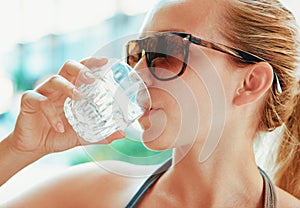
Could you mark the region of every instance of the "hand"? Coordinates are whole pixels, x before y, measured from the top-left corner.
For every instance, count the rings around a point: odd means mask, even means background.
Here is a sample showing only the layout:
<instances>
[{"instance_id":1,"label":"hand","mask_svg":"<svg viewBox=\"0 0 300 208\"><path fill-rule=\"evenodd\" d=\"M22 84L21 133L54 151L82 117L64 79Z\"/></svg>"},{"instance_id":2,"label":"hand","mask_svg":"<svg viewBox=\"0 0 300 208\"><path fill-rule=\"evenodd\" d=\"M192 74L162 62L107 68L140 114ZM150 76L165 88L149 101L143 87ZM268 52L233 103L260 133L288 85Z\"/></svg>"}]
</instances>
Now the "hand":
<instances>
[{"instance_id":1,"label":"hand","mask_svg":"<svg viewBox=\"0 0 300 208\"><path fill-rule=\"evenodd\" d=\"M99 59L92 58L84 60L80 63L73 61L69 61L64 64L57 75L51 77L33 90L25 92L22 97L20 114L18 116L15 128L9 139L11 148L15 151L36 153L38 155L43 155L54 152L62 151L83 144L89 144L77 136L77 135L67 121L64 114L63 108L64 102L67 97L74 99L81 99L82 97L78 91L76 90L74 85L80 83L91 83L95 80L90 75L89 70L105 65L107 63L107 59ZM125 136L124 132L118 131L99 143L109 143L116 139L122 138Z\"/></svg>"}]
</instances>

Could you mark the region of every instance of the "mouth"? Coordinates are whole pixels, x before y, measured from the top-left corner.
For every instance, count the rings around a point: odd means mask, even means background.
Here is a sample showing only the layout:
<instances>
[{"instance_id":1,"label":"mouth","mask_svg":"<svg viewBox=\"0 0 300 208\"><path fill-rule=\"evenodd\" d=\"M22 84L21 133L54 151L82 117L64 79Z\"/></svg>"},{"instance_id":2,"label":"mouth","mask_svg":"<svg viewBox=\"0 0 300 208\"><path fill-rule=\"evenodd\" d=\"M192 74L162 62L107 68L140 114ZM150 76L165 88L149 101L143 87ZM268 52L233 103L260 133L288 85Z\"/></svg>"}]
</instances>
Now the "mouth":
<instances>
[{"instance_id":1,"label":"mouth","mask_svg":"<svg viewBox=\"0 0 300 208\"><path fill-rule=\"evenodd\" d=\"M161 109L159 108L151 107L151 108L145 111L142 117L147 116L149 116L150 112L151 112Z\"/></svg>"},{"instance_id":2,"label":"mouth","mask_svg":"<svg viewBox=\"0 0 300 208\"><path fill-rule=\"evenodd\" d=\"M166 116L163 110L163 108L152 107L146 111L145 112L138 120L139 123L141 127L144 131L149 129L152 127L156 129L161 129L164 125L165 127Z\"/></svg>"},{"instance_id":3,"label":"mouth","mask_svg":"<svg viewBox=\"0 0 300 208\"><path fill-rule=\"evenodd\" d=\"M151 107L149 110L149 111L158 110L161 108Z\"/></svg>"}]
</instances>

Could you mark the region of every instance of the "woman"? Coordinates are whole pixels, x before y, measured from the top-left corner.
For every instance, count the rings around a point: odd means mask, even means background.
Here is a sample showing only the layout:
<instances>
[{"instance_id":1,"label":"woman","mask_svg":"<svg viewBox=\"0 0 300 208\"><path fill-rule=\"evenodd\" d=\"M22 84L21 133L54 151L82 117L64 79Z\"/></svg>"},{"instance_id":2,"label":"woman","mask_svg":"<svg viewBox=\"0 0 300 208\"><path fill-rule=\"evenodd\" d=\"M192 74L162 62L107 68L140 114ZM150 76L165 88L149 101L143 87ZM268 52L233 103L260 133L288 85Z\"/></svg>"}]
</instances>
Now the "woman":
<instances>
[{"instance_id":1,"label":"woman","mask_svg":"<svg viewBox=\"0 0 300 208\"><path fill-rule=\"evenodd\" d=\"M148 16L143 28L141 39L130 42L128 46L128 61L141 75L148 87L153 104L152 109L138 120L144 129L143 141L148 148L156 150L175 148L172 163L169 161L160 168L138 166L116 161L105 161L100 163L110 170L123 171L124 175L109 172L89 164L76 167L64 174L7 203L5 207L48 207L143 207L300 207L299 164L299 119L300 113L299 82L295 75L298 55L298 44L294 17L276 0L265 1L229 0L175 0L160 2ZM55 107L62 109L63 98L72 95L73 88L71 84L87 64L89 69L103 64L104 60L93 60L80 64L69 62L63 66L58 76L38 88L31 101L40 102L39 97L45 96L53 102L60 103ZM260 132L271 131L280 126L284 129L276 163L278 168L275 177L275 187L265 173L255 163L253 148L254 137ZM58 116L51 117L43 111L49 122L43 122L50 128L49 123L62 135L67 137L74 133L64 121L60 121ZM69 89L60 92L61 101L53 100L54 96L48 96L50 89ZM21 124L17 122L17 127L10 139L21 138L20 129L25 130ZM75 145L77 141L66 140L64 148L52 146L53 150L61 150ZM128 175L140 176L149 174L156 170L155 174L147 180L143 177L129 177ZM120 132L111 137L113 139L122 137ZM24 122L22 117L27 111L20 115L18 122ZM49 90L40 90L48 84ZM49 141L53 141L54 135L50 135ZM19 148L21 144L13 144ZM35 152L34 145L31 152ZM39 151L40 155L46 151ZM59 124L64 123L64 128Z\"/></svg>"}]
</instances>

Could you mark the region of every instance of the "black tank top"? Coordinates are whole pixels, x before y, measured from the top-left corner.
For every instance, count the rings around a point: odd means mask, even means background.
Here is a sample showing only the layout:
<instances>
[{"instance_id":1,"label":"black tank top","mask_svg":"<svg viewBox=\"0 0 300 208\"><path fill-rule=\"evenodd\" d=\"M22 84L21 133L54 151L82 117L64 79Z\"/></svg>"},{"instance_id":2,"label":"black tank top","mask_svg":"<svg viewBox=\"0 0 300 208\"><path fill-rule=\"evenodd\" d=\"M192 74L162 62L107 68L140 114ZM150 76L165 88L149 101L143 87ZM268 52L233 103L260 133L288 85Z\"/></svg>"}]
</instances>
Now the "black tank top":
<instances>
[{"instance_id":1,"label":"black tank top","mask_svg":"<svg viewBox=\"0 0 300 208\"><path fill-rule=\"evenodd\" d=\"M137 208L140 202L147 191L168 169L172 164L172 159L169 159L147 179L137 192L126 206L125 208ZM264 195L264 208L276 208L277 206L276 201L275 188L269 177L267 175L259 166L258 168L263 178L264 184L264 189L263 187Z\"/></svg>"}]
</instances>

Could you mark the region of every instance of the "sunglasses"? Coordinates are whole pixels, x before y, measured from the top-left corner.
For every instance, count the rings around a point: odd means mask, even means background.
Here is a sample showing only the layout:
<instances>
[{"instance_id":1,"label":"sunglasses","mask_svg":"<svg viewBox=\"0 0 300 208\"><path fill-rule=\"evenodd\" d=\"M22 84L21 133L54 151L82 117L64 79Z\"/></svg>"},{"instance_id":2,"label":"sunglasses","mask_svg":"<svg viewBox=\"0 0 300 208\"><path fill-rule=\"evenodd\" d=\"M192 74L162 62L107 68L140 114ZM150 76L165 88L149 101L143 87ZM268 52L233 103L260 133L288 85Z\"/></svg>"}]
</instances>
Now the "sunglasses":
<instances>
[{"instance_id":1,"label":"sunglasses","mask_svg":"<svg viewBox=\"0 0 300 208\"><path fill-rule=\"evenodd\" d=\"M189 51L189 47L191 43L218 51L229 55L238 59L242 62L248 64L252 64L260 62L267 62L267 61L255 55L236 48L231 47L221 44L207 41L187 33L179 32L159 32L144 38L129 41L126 47L126 51L127 63L133 68L144 56L149 70L153 77L161 81L167 81L175 79L181 76L185 72L187 65ZM274 76L273 87L276 94L281 94L282 91L278 77L274 71L273 72Z\"/></svg>"}]
</instances>

